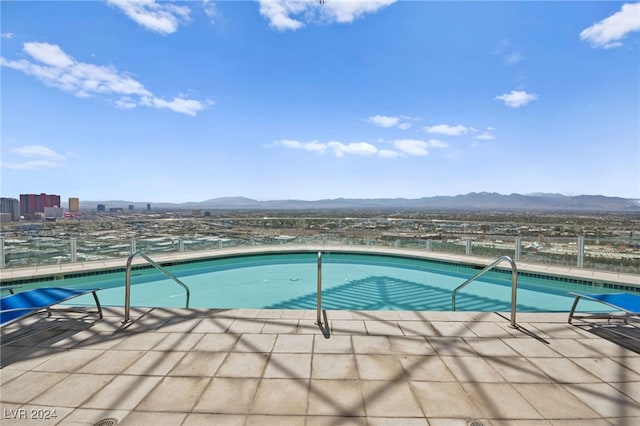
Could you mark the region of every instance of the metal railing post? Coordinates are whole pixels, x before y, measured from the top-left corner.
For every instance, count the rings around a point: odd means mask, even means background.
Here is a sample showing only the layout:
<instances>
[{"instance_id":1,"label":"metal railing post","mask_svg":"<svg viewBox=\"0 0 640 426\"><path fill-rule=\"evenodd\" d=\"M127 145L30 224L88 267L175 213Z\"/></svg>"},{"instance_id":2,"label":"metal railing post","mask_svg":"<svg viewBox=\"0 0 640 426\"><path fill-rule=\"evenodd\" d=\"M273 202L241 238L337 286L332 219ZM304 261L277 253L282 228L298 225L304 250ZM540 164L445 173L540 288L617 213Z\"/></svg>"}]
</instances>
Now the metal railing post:
<instances>
[{"instance_id":1,"label":"metal railing post","mask_svg":"<svg viewBox=\"0 0 640 426\"><path fill-rule=\"evenodd\" d=\"M321 308L322 310L322 252L318 252L317 269L317 318L316 325L322 325Z\"/></svg>"},{"instance_id":2,"label":"metal railing post","mask_svg":"<svg viewBox=\"0 0 640 426\"><path fill-rule=\"evenodd\" d=\"M77 242L76 238L71 238L70 241L70 261L73 263L77 262Z\"/></svg>"},{"instance_id":3,"label":"metal railing post","mask_svg":"<svg viewBox=\"0 0 640 426\"><path fill-rule=\"evenodd\" d=\"M582 268L584 267L584 257L585 241L585 237L583 236L578 236L577 245L577 267Z\"/></svg>"},{"instance_id":4,"label":"metal railing post","mask_svg":"<svg viewBox=\"0 0 640 426\"><path fill-rule=\"evenodd\" d=\"M4 238L2 237L0 237L0 268L5 268L5 255L4 242Z\"/></svg>"}]
</instances>

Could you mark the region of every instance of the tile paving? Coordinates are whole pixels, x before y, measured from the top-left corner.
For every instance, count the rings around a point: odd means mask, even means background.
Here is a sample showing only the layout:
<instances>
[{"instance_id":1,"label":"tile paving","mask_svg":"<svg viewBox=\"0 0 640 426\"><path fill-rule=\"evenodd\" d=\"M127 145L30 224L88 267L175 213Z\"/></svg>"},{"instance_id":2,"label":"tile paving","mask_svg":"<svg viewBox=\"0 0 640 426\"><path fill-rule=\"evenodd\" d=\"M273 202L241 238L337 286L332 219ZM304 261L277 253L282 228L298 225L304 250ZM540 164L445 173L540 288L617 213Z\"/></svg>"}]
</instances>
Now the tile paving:
<instances>
[{"instance_id":1,"label":"tile paving","mask_svg":"<svg viewBox=\"0 0 640 426\"><path fill-rule=\"evenodd\" d=\"M566 324L567 314L520 314L518 330L510 329L503 313L327 311L328 326L323 330L315 324L315 312L278 310L235 310L135 309L132 322L122 325L123 309L107 307L104 320L91 315L54 314L31 317L2 329L0 402L3 426L36 424L91 425L105 418L115 418L121 425L163 425L469 425L473 420L488 425L640 425L640 345L638 327L620 322L585 322ZM54 412L56 419L35 419Z\"/></svg>"},{"instance_id":2,"label":"tile paving","mask_svg":"<svg viewBox=\"0 0 640 426\"><path fill-rule=\"evenodd\" d=\"M640 330L636 325L602 321L567 324L567 313L518 314L518 329L509 328L509 313L467 312L327 311L324 328L315 325L316 311L241 309L132 309L132 322L122 325L123 308L107 308L102 321L93 316L61 314L34 316L3 328L0 345L0 420L3 425L92 425L109 417L124 425L357 425L460 426L472 424L497 425L640 425ZM106 269L123 266L121 259L89 263L3 270L3 279L17 279L70 272L80 269ZM640 276L519 263L519 269L640 285ZM438 254L439 259L469 262L466 256ZM192 258L193 254L175 254L156 261ZM402 250L384 249L384 253L407 254Z\"/></svg>"}]
</instances>

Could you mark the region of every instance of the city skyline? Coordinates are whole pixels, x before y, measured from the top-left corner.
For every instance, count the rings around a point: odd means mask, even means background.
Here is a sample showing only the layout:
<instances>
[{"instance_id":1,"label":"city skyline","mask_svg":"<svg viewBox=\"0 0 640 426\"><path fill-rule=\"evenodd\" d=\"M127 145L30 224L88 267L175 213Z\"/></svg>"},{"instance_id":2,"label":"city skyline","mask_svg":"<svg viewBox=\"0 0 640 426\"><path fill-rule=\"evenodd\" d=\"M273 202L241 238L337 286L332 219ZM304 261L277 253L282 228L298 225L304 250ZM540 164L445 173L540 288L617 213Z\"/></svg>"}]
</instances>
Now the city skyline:
<instances>
[{"instance_id":1,"label":"city skyline","mask_svg":"<svg viewBox=\"0 0 640 426\"><path fill-rule=\"evenodd\" d=\"M86 200L120 200L179 203L238 195L258 200L360 198L415 198L476 192L585 194L640 199L640 2L447 2L363 1L287 2L278 0L250 2L138 2L112 0L101 2L1 2L2 158L0 195L15 198L22 193L54 193Z\"/></svg>"}]
</instances>

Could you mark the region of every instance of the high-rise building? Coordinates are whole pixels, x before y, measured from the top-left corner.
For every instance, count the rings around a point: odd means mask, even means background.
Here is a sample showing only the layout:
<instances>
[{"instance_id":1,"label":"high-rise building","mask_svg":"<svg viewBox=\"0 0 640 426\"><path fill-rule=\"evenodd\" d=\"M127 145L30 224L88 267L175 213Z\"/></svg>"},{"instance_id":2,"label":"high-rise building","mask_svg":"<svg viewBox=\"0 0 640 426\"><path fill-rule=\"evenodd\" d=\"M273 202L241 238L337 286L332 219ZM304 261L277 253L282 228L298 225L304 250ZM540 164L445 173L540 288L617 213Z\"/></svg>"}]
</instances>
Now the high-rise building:
<instances>
[{"instance_id":1,"label":"high-rise building","mask_svg":"<svg viewBox=\"0 0 640 426\"><path fill-rule=\"evenodd\" d=\"M20 202L16 199L12 198L8 198L2 197L0 200L0 213L5 213L10 214L10 221L20 221Z\"/></svg>"},{"instance_id":2,"label":"high-rise building","mask_svg":"<svg viewBox=\"0 0 640 426\"><path fill-rule=\"evenodd\" d=\"M20 194L20 214L26 218L24 219L35 219L38 213L44 213L45 207L60 207L60 195L57 195L41 193L42 194Z\"/></svg>"},{"instance_id":3,"label":"high-rise building","mask_svg":"<svg viewBox=\"0 0 640 426\"><path fill-rule=\"evenodd\" d=\"M79 198L70 197L68 203L69 201L69 212L79 212L80 208Z\"/></svg>"},{"instance_id":4,"label":"high-rise building","mask_svg":"<svg viewBox=\"0 0 640 426\"><path fill-rule=\"evenodd\" d=\"M98 212L102 212L106 211L106 206L103 204L98 204L97 206L97 210Z\"/></svg>"}]
</instances>

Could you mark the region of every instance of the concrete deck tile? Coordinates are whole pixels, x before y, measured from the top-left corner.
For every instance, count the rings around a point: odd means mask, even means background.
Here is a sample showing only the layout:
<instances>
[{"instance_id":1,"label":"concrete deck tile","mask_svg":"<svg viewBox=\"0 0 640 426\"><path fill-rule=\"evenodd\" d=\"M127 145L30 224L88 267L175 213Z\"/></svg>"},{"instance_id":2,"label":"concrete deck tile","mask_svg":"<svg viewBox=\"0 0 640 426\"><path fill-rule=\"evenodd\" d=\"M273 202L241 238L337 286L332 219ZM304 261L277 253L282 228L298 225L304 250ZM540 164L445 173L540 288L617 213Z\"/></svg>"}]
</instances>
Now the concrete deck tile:
<instances>
[{"instance_id":1,"label":"concrete deck tile","mask_svg":"<svg viewBox=\"0 0 640 426\"><path fill-rule=\"evenodd\" d=\"M432 321L431 324L435 330L436 336L441 337L476 337L472 330L466 327L465 323L461 322L442 322Z\"/></svg>"},{"instance_id":2,"label":"concrete deck tile","mask_svg":"<svg viewBox=\"0 0 640 426\"><path fill-rule=\"evenodd\" d=\"M472 332L474 336L479 337L502 338L512 337L516 335L517 331L509 329L508 327L502 326L496 323L492 322L478 322L474 323L469 323L465 325Z\"/></svg>"},{"instance_id":3,"label":"concrete deck tile","mask_svg":"<svg viewBox=\"0 0 640 426\"><path fill-rule=\"evenodd\" d=\"M229 352L236 344L239 338L239 335L227 334L228 333L220 334L205 334L197 343L193 348L193 350L211 352Z\"/></svg>"},{"instance_id":4,"label":"concrete deck tile","mask_svg":"<svg viewBox=\"0 0 640 426\"><path fill-rule=\"evenodd\" d=\"M131 411L119 424L119 426L138 426L143 425L166 426L170 426L181 425L187 416L187 413L169 413L165 412L160 415L156 412Z\"/></svg>"},{"instance_id":5,"label":"concrete deck tile","mask_svg":"<svg viewBox=\"0 0 640 426\"><path fill-rule=\"evenodd\" d=\"M574 362L602 380L606 382L635 382L640 381L640 375L627 368L622 364L608 358L600 357L596 358L577 358L572 360Z\"/></svg>"},{"instance_id":6,"label":"concrete deck tile","mask_svg":"<svg viewBox=\"0 0 640 426\"><path fill-rule=\"evenodd\" d=\"M440 359L449 370L454 375L456 380L460 382L504 382L505 380L490 364L481 357L459 357L441 356Z\"/></svg>"},{"instance_id":7,"label":"concrete deck tile","mask_svg":"<svg viewBox=\"0 0 640 426\"><path fill-rule=\"evenodd\" d=\"M356 362L359 376L361 380L404 380L405 372L397 356L393 355L367 354L358 354L356 357Z\"/></svg>"},{"instance_id":8,"label":"concrete deck tile","mask_svg":"<svg viewBox=\"0 0 640 426\"><path fill-rule=\"evenodd\" d=\"M368 335L395 336L393 335L402 336L403 333L397 322L388 320L383 321L364 321L365 326Z\"/></svg>"},{"instance_id":9,"label":"concrete deck tile","mask_svg":"<svg viewBox=\"0 0 640 426\"><path fill-rule=\"evenodd\" d=\"M427 322L415 321L408 321L402 320L398 321L398 325L402 331L405 336L437 336L438 333L431 323Z\"/></svg>"},{"instance_id":10,"label":"concrete deck tile","mask_svg":"<svg viewBox=\"0 0 640 426\"><path fill-rule=\"evenodd\" d=\"M367 424L370 426L398 426L398 420L394 418L374 417L367 417ZM402 426L428 426L433 425L431 418L428 423L426 418L402 418ZM449 426L468 426L468 422L461 420L459 424L455 425L453 423Z\"/></svg>"},{"instance_id":11,"label":"concrete deck tile","mask_svg":"<svg viewBox=\"0 0 640 426\"><path fill-rule=\"evenodd\" d=\"M36 348L10 347L2 346L2 368L23 371L29 371L52 359L63 352L63 350L57 350L53 351L42 348Z\"/></svg>"},{"instance_id":12,"label":"concrete deck tile","mask_svg":"<svg viewBox=\"0 0 640 426\"><path fill-rule=\"evenodd\" d=\"M252 414L294 415L305 415L306 413L309 396L309 379L263 379L259 384L251 410Z\"/></svg>"},{"instance_id":13,"label":"concrete deck tile","mask_svg":"<svg viewBox=\"0 0 640 426\"><path fill-rule=\"evenodd\" d=\"M513 349L519 354L526 357L561 357L560 353L554 350L550 343L535 339L513 338L505 338L501 340Z\"/></svg>"},{"instance_id":14,"label":"concrete deck tile","mask_svg":"<svg viewBox=\"0 0 640 426\"><path fill-rule=\"evenodd\" d=\"M100 374L102 375L86 374L74 374L68 376L48 389L47 392L40 395L29 402L35 405L42 405L56 407L77 407L81 405L96 392L112 380L115 376Z\"/></svg>"},{"instance_id":15,"label":"concrete deck tile","mask_svg":"<svg viewBox=\"0 0 640 426\"><path fill-rule=\"evenodd\" d=\"M554 381L558 383L595 383L600 381L597 377L570 360L565 358L529 358L530 361L546 374Z\"/></svg>"},{"instance_id":16,"label":"concrete deck tile","mask_svg":"<svg viewBox=\"0 0 640 426\"><path fill-rule=\"evenodd\" d=\"M548 383L542 384L519 384L515 386L518 392L546 418L555 419L575 419L596 418L600 416L587 405L569 392L562 385Z\"/></svg>"},{"instance_id":17,"label":"concrete deck tile","mask_svg":"<svg viewBox=\"0 0 640 426\"><path fill-rule=\"evenodd\" d=\"M135 408L160 381L161 377L152 377L125 375L117 376L103 387L88 400L83 404L86 408L117 409L131 410Z\"/></svg>"},{"instance_id":18,"label":"concrete deck tile","mask_svg":"<svg viewBox=\"0 0 640 426\"><path fill-rule=\"evenodd\" d=\"M263 415L249 415L246 419L244 426L305 426L305 416L285 416ZM311 424L307 419L306 425Z\"/></svg>"},{"instance_id":19,"label":"concrete deck tile","mask_svg":"<svg viewBox=\"0 0 640 426\"><path fill-rule=\"evenodd\" d=\"M2 368L4 369L0 369L0 384L5 384L5 385L12 380L18 377L22 374L24 374L24 371L6 369Z\"/></svg>"},{"instance_id":20,"label":"concrete deck tile","mask_svg":"<svg viewBox=\"0 0 640 426\"><path fill-rule=\"evenodd\" d=\"M193 330L193 332L198 333L223 333L229 328L233 321L233 318L222 318L215 317L211 318L204 318Z\"/></svg>"},{"instance_id":21,"label":"concrete deck tile","mask_svg":"<svg viewBox=\"0 0 640 426\"><path fill-rule=\"evenodd\" d=\"M604 419L599 418L597 419L554 419L549 421L549 424L553 426L602 426L621 425L625 424L621 422L610 423ZM634 425L639 423L633 423Z\"/></svg>"},{"instance_id":22,"label":"concrete deck tile","mask_svg":"<svg viewBox=\"0 0 640 426\"><path fill-rule=\"evenodd\" d=\"M164 376L168 374L181 359L185 356L186 352L181 352L147 351L143 356L136 360L133 364L123 371L123 374L156 376Z\"/></svg>"},{"instance_id":23,"label":"concrete deck tile","mask_svg":"<svg viewBox=\"0 0 640 426\"><path fill-rule=\"evenodd\" d=\"M245 414L249 412L259 383L259 379L243 378L220 378L216 377L208 384L199 400L194 408L195 412L203 412L229 414Z\"/></svg>"},{"instance_id":24,"label":"concrete deck tile","mask_svg":"<svg viewBox=\"0 0 640 426\"><path fill-rule=\"evenodd\" d=\"M238 318L240 319L235 319L229 327L227 331L232 334L253 333L260 333L265 325L265 324L262 320L247 318Z\"/></svg>"},{"instance_id":25,"label":"concrete deck tile","mask_svg":"<svg viewBox=\"0 0 640 426\"><path fill-rule=\"evenodd\" d=\"M203 334L195 333L168 333L165 338L160 341L157 345L152 348L153 350L162 351L187 351L192 350L195 345L203 338Z\"/></svg>"},{"instance_id":26,"label":"concrete deck tile","mask_svg":"<svg viewBox=\"0 0 640 426\"><path fill-rule=\"evenodd\" d=\"M355 357L353 354L313 354L311 377L314 379L358 379L358 374Z\"/></svg>"},{"instance_id":27,"label":"concrete deck tile","mask_svg":"<svg viewBox=\"0 0 640 426\"><path fill-rule=\"evenodd\" d=\"M421 406L425 416L428 418L438 417L449 418L463 418L470 419L477 418L480 414L479 410L473 405L460 384L453 382L412 382L411 386L415 395Z\"/></svg>"},{"instance_id":28,"label":"concrete deck tile","mask_svg":"<svg viewBox=\"0 0 640 426\"><path fill-rule=\"evenodd\" d=\"M400 358L400 362L410 380L415 381L453 381L456 379L448 368L438 356L426 356L408 355Z\"/></svg>"},{"instance_id":29,"label":"concrete deck tile","mask_svg":"<svg viewBox=\"0 0 640 426\"><path fill-rule=\"evenodd\" d=\"M32 372L28 371L8 383L3 383L0 398L2 402L27 403L42 393L46 393L47 390L68 376L66 373L40 372Z\"/></svg>"},{"instance_id":30,"label":"concrete deck tile","mask_svg":"<svg viewBox=\"0 0 640 426\"><path fill-rule=\"evenodd\" d=\"M308 414L314 416L320 415L329 416L365 416L364 404L359 382L356 380L312 380L310 385Z\"/></svg>"},{"instance_id":31,"label":"concrete deck tile","mask_svg":"<svg viewBox=\"0 0 640 426\"><path fill-rule=\"evenodd\" d=\"M65 372L70 373L75 372L75 371L101 355L104 351L98 350L74 349L76 350L69 350L58 354L45 362L38 365L31 370L35 371Z\"/></svg>"},{"instance_id":32,"label":"concrete deck tile","mask_svg":"<svg viewBox=\"0 0 640 426\"><path fill-rule=\"evenodd\" d=\"M603 417L615 418L640 417L640 404L606 383L583 383L566 386L567 390Z\"/></svg>"},{"instance_id":33,"label":"concrete deck tile","mask_svg":"<svg viewBox=\"0 0 640 426\"><path fill-rule=\"evenodd\" d=\"M81 408L73 410L66 408L65 411L70 411L70 413L65 417L63 421L57 424L75 426L84 426L95 425L100 421L106 419L115 419L118 423L118 425L122 424L121 421L130 413L126 410L104 409L89 409ZM62 411L62 409L57 409L57 411Z\"/></svg>"},{"instance_id":34,"label":"concrete deck tile","mask_svg":"<svg viewBox=\"0 0 640 426\"><path fill-rule=\"evenodd\" d=\"M229 377L233 378L244 377L262 377L269 355L268 353L235 353L233 352L228 354L216 374L217 377Z\"/></svg>"},{"instance_id":35,"label":"concrete deck tile","mask_svg":"<svg viewBox=\"0 0 640 426\"><path fill-rule=\"evenodd\" d=\"M461 385L474 405L479 408L482 417L490 419L542 419L541 415L527 400L517 393L513 386L507 383L462 383Z\"/></svg>"},{"instance_id":36,"label":"concrete deck tile","mask_svg":"<svg viewBox=\"0 0 640 426\"><path fill-rule=\"evenodd\" d=\"M594 350L590 343L592 339L579 339L555 338L547 340L550 347L561 355L561 356L574 358L583 357L598 357L603 355L601 352Z\"/></svg>"},{"instance_id":37,"label":"concrete deck tile","mask_svg":"<svg viewBox=\"0 0 640 426\"><path fill-rule=\"evenodd\" d=\"M142 351L117 351L106 351L78 370L79 373L94 374L118 374L122 372L140 358L146 352Z\"/></svg>"},{"instance_id":38,"label":"concrete deck tile","mask_svg":"<svg viewBox=\"0 0 640 426\"><path fill-rule=\"evenodd\" d=\"M193 413L188 415L182 424L182 426L201 426L205 425L244 426L246 419L246 415L209 414Z\"/></svg>"},{"instance_id":39,"label":"concrete deck tile","mask_svg":"<svg viewBox=\"0 0 640 426\"><path fill-rule=\"evenodd\" d=\"M218 369L227 355L226 353L220 352L214 352L190 351L175 364L175 367L170 371L168 375L173 376L189 376L212 377Z\"/></svg>"},{"instance_id":40,"label":"concrete deck tile","mask_svg":"<svg viewBox=\"0 0 640 426\"><path fill-rule=\"evenodd\" d=\"M516 383L548 383L553 380L542 370L523 357L506 357L504 358L488 358L484 360L499 373L507 382Z\"/></svg>"},{"instance_id":41,"label":"concrete deck tile","mask_svg":"<svg viewBox=\"0 0 640 426\"><path fill-rule=\"evenodd\" d=\"M306 379L310 378L311 372L311 354L291 353L272 353L268 361L264 372L263 377L268 378L295 378Z\"/></svg>"},{"instance_id":42,"label":"concrete deck tile","mask_svg":"<svg viewBox=\"0 0 640 426\"><path fill-rule=\"evenodd\" d=\"M608 383L615 388L640 404L640 382L621 382L617 383Z\"/></svg>"},{"instance_id":43,"label":"concrete deck tile","mask_svg":"<svg viewBox=\"0 0 640 426\"><path fill-rule=\"evenodd\" d=\"M408 383L403 380L393 381L374 381L369 380L361 382L367 416L380 417L396 417L400 418L409 417L422 417L423 413ZM397 421L401 423L402 419Z\"/></svg>"},{"instance_id":44,"label":"concrete deck tile","mask_svg":"<svg viewBox=\"0 0 640 426\"><path fill-rule=\"evenodd\" d=\"M311 353L313 348L314 336L309 334L303 335L296 335L282 334L277 336L273 352L292 353Z\"/></svg>"},{"instance_id":45,"label":"concrete deck tile","mask_svg":"<svg viewBox=\"0 0 640 426\"><path fill-rule=\"evenodd\" d=\"M328 338L326 338L322 335L316 334L313 341L313 349L314 353L337 353L335 354L353 353L353 348L351 336L332 335Z\"/></svg>"},{"instance_id":46,"label":"concrete deck tile","mask_svg":"<svg viewBox=\"0 0 640 426\"><path fill-rule=\"evenodd\" d=\"M234 352L271 352L275 344L277 335L269 334L243 334L239 339L233 349Z\"/></svg>"},{"instance_id":47,"label":"concrete deck tile","mask_svg":"<svg viewBox=\"0 0 640 426\"><path fill-rule=\"evenodd\" d=\"M210 378L184 377L165 377L161 381L136 408L142 411L153 411L162 412L166 411L173 412L190 412L199 399Z\"/></svg>"},{"instance_id":48,"label":"concrete deck tile","mask_svg":"<svg viewBox=\"0 0 640 426\"><path fill-rule=\"evenodd\" d=\"M341 335L366 335L367 331L363 321L359 320L330 320L330 328L332 334Z\"/></svg>"},{"instance_id":49,"label":"concrete deck tile","mask_svg":"<svg viewBox=\"0 0 640 426\"><path fill-rule=\"evenodd\" d=\"M427 340L438 355L463 356L473 356L477 355L476 351L462 338L456 337L428 337Z\"/></svg>"},{"instance_id":50,"label":"concrete deck tile","mask_svg":"<svg viewBox=\"0 0 640 426\"><path fill-rule=\"evenodd\" d=\"M152 348L157 345L160 341L166 337L166 334L162 333L136 333L138 334L131 335L122 340L116 345L112 348L119 350L148 350Z\"/></svg>"},{"instance_id":51,"label":"concrete deck tile","mask_svg":"<svg viewBox=\"0 0 640 426\"><path fill-rule=\"evenodd\" d=\"M479 338L475 337L473 338L465 338L465 340L473 349L477 354L486 357L513 357L520 355L502 341L504 339L490 338Z\"/></svg>"},{"instance_id":52,"label":"concrete deck tile","mask_svg":"<svg viewBox=\"0 0 640 426\"><path fill-rule=\"evenodd\" d=\"M279 319L275 320L271 320L267 322L261 332L267 334L278 334L282 333L284 334L291 333L295 333L297 329L298 325L298 320L290 319Z\"/></svg>"},{"instance_id":53,"label":"concrete deck tile","mask_svg":"<svg viewBox=\"0 0 640 426\"><path fill-rule=\"evenodd\" d=\"M379 354L393 354L393 352L389 338L385 336L365 336L355 335L351 337L355 354L368 354L372 353Z\"/></svg>"},{"instance_id":54,"label":"concrete deck tile","mask_svg":"<svg viewBox=\"0 0 640 426\"><path fill-rule=\"evenodd\" d=\"M613 360L636 373L640 374L640 357L620 357L610 356L609 359Z\"/></svg>"},{"instance_id":55,"label":"concrete deck tile","mask_svg":"<svg viewBox=\"0 0 640 426\"><path fill-rule=\"evenodd\" d=\"M430 355L436 354L434 350L427 342L424 337L418 336L389 336L389 339L393 353L400 354Z\"/></svg>"}]
</instances>

